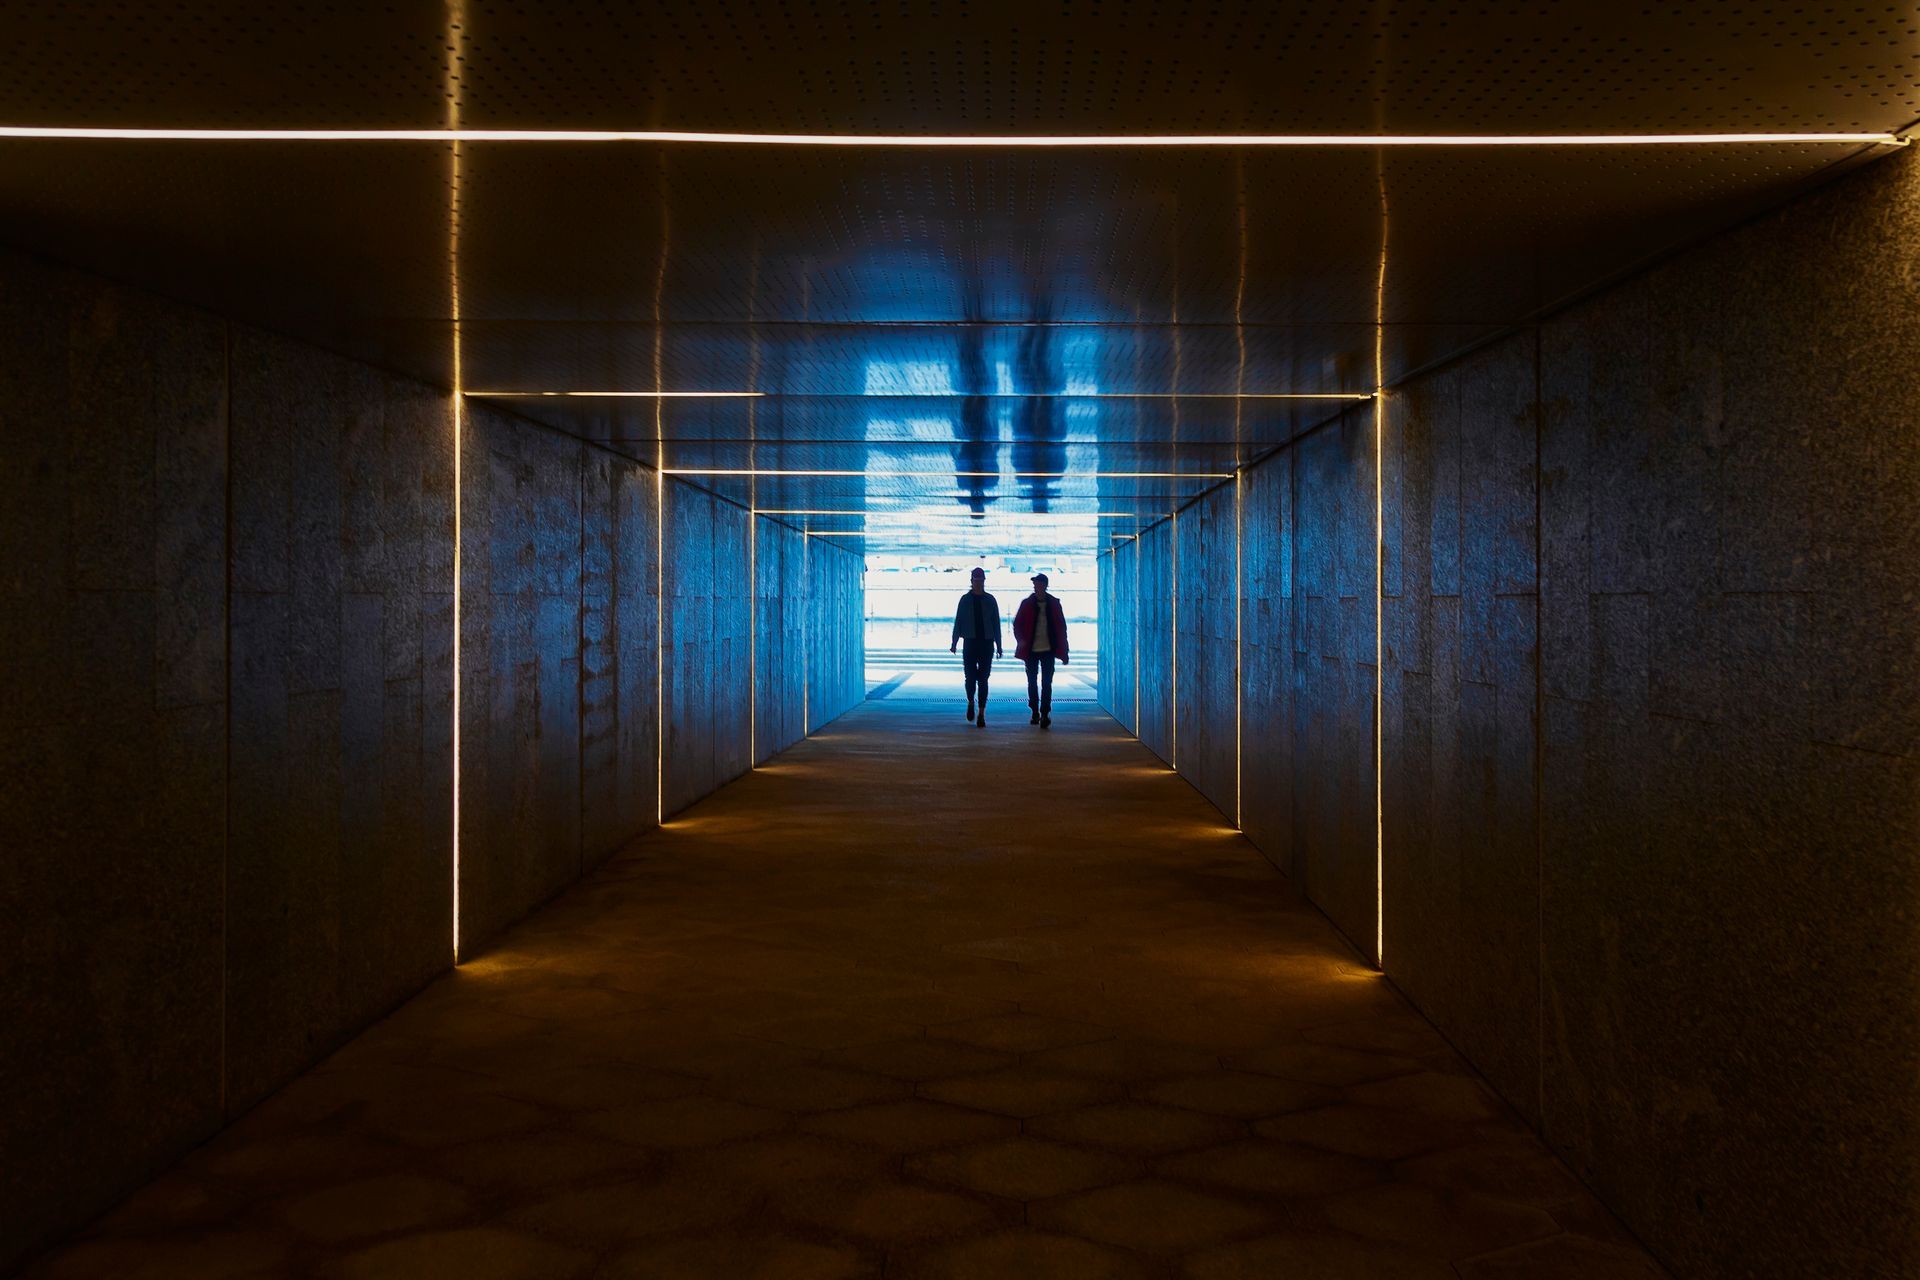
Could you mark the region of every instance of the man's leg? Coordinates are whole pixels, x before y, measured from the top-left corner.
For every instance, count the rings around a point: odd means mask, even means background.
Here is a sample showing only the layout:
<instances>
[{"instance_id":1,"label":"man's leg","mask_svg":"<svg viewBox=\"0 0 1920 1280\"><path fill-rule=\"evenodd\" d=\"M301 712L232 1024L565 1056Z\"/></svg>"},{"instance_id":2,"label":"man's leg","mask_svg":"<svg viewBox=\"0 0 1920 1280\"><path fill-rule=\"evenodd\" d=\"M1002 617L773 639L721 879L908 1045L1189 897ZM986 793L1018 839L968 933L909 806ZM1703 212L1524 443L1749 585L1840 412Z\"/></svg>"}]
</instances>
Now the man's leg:
<instances>
[{"instance_id":1,"label":"man's leg","mask_svg":"<svg viewBox=\"0 0 1920 1280\"><path fill-rule=\"evenodd\" d=\"M1032 714L1032 722L1037 723L1039 718L1039 710L1040 694L1038 684L1038 674L1040 667L1040 659L1034 656L1029 656L1025 660L1030 710Z\"/></svg>"},{"instance_id":2,"label":"man's leg","mask_svg":"<svg viewBox=\"0 0 1920 1280\"><path fill-rule=\"evenodd\" d=\"M1051 695L1054 674L1055 658L1051 652L1040 655L1040 664L1041 675L1039 701L1039 708L1043 723L1050 719Z\"/></svg>"}]
</instances>

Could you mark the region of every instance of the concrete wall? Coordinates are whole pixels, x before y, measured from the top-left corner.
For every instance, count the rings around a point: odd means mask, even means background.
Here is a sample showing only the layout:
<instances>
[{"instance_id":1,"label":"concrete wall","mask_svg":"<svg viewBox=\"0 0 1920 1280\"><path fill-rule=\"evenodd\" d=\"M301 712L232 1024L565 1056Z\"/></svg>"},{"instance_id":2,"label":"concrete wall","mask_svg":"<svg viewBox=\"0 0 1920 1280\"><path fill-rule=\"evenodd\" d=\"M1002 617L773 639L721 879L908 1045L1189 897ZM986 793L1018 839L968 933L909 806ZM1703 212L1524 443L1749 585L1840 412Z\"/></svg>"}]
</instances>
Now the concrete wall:
<instances>
[{"instance_id":1,"label":"concrete wall","mask_svg":"<svg viewBox=\"0 0 1920 1280\"><path fill-rule=\"evenodd\" d=\"M1398 389L1389 397L1381 454L1383 694L1380 822L1385 970L1641 1237L1685 1277L1920 1273L1920 916L1920 371L1910 352L1920 315L1920 164L1890 159ZM1373 946L1373 419L1364 405L1331 421L1251 470L1242 481L1244 828L1365 952ZM1144 572L1137 600L1128 555L1165 561L1166 524L1117 552L1103 577L1102 625L1137 622L1143 654L1166 647L1164 593L1176 571ZM1182 603L1179 767L1220 804L1217 766L1189 749L1231 726L1236 701L1183 670L1198 618ZM1180 514L1183 555L1220 558L1185 531L1220 503L1217 492ZM1249 641L1291 633L1291 681ZM1168 703L1165 669L1142 666L1142 704ZM1211 572L1182 558L1182 582Z\"/></svg>"},{"instance_id":2,"label":"concrete wall","mask_svg":"<svg viewBox=\"0 0 1920 1280\"><path fill-rule=\"evenodd\" d=\"M0 815L0 1267L84 1221L416 990L452 961L454 422L445 392L73 272L11 257L0 262ZM660 477L643 466L474 403L465 418L460 466L461 948L467 954L656 821ZM750 586L746 512L697 489L667 481L667 601L669 800L684 805L748 767L752 721L749 608L778 617L783 639L757 683L775 725L769 753L860 699L862 561L763 520L760 531L789 570Z\"/></svg>"}]
</instances>

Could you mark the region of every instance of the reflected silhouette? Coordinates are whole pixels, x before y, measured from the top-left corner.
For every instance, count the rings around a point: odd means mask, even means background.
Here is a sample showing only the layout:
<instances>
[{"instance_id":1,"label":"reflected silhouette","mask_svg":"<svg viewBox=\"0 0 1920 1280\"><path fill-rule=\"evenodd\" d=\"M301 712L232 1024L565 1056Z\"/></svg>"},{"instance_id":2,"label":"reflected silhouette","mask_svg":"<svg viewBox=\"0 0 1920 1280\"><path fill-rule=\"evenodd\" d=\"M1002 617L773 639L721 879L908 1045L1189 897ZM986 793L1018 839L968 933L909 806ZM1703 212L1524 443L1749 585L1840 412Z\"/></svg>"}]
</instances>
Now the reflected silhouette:
<instances>
[{"instance_id":1,"label":"reflected silhouette","mask_svg":"<svg viewBox=\"0 0 1920 1280\"><path fill-rule=\"evenodd\" d=\"M960 329L954 385L960 396L956 447L952 450L960 495L957 500L976 518L983 517L988 507L996 501L997 478L977 473L997 473L997 432L994 425L994 402L986 397L996 388L990 376L985 348L985 326L971 322ZM965 302L965 317L969 322L981 320L981 301L976 287L969 285Z\"/></svg>"},{"instance_id":2,"label":"reflected silhouette","mask_svg":"<svg viewBox=\"0 0 1920 1280\"><path fill-rule=\"evenodd\" d=\"M1066 471L1065 429L1067 401L1055 398L1061 390L1054 347L1056 330L1044 323L1052 317L1044 303L1036 319L1041 322L1024 329L1018 346L1016 388L1028 397L1015 402L1015 436L1012 453L1015 473L1029 473L1021 482L1022 493L1034 513L1047 513L1060 491L1058 481L1052 478Z\"/></svg>"}]
</instances>

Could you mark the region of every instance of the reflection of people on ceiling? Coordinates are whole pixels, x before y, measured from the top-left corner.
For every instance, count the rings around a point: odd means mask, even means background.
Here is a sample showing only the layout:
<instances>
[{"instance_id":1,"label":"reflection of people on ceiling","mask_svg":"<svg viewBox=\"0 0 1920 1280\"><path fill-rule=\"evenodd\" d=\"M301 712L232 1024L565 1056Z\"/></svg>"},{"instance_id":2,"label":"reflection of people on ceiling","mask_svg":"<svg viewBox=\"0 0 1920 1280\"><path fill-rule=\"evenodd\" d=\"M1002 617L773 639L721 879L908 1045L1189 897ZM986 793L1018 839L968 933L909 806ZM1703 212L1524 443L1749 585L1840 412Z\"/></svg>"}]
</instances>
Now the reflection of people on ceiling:
<instances>
[{"instance_id":1,"label":"reflection of people on ceiling","mask_svg":"<svg viewBox=\"0 0 1920 1280\"><path fill-rule=\"evenodd\" d=\"M1023 334L1018 352L1016 389L1026 397L1019 401L1012 454L1015 473L1036 473L1019 482L1035 513L1046 513L1058 491L1058 480L1049 478L1064 473L1066 464L1065 433L1065 403L1056 396L1061 389L1053 360L1053 331L1043 313Z\"/></svg>"},{"instance_id":2,"label":"reflection of people on ceiling","mask_svg":"<svg viewBox=\"0 0 1920 1280\"><path fill-rule=\"evenodd\" d=\"M984 349L984 328L973 322L979 315L977 299L970 296L965 314L969 323L961 327L954 385L960 397L960 419L956 429L959 442L953 451L956 473L994 473L989 475L957 476L960 500L974 516L982 516L992 502L998 467L996 434L993 428L992 401L985 397L993 390Z\"/></svg>"}]
</instances>

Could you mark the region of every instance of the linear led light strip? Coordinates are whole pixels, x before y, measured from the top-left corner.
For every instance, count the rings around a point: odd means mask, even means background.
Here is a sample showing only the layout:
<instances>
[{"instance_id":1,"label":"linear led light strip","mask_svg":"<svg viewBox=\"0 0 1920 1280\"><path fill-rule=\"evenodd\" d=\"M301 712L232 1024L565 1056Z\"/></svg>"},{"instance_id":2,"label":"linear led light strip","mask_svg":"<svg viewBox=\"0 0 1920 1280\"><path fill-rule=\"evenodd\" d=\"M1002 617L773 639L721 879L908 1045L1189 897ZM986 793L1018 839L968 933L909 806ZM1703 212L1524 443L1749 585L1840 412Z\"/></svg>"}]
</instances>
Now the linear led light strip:
<instances>
[{"instance_id":1,"label":"linear led light strip","mask_svg":"<svg viewBox=\"0 0 1920 1280\"><path fill-rule=\"evenodd\" d=\"M1020 472L1004 473L996 471L924 472L907 471L736 469L664 468L660 472L665 475L728 477L772 476L830 478L919 479L942 481L952 478L999 478L1004 475L1024 479L1119 478L1231 479L1232 473L1106 471L1086 472Z\"/></svg>"},{"instance_id":2,"label":"linear led light strip","mask_svg":"<svg viewBox=\"0 0 1920 1280\"><path fill-rule=\"evenodd\" d=\"M1197 399L1248 400L1361 401L1372 399L1372 393L1203 393L1113 392L1091 393L1069 392L1045 393L889 392L806 392L794 393L730 390L623 391L614 390L547 391L543 390L489 390L463 392L472 398L555 398L712 399L777 397L784 399L984 399L1007 400L1038 399L1086 400Z\"/></svg>"},{"instance_id":3,"label":"linear led light strip","mask_svg":"<svg viewBox=\"0 0 1920 1280\"><path fill-rule=\"evenodd\" d=\"M1342 148L1640 146L1765 144L1907 145L1907 137L1887 132L1754 132L1637 134L1240 134L1024 135L803 134L656 130L454 129L269 129L77 127L0 125L0 138L127 141L172 140L180 141L361 142L639 143L732 146L875 148L1075 148L1094 149L1183 148Z\"/></svg>"}]
</instances>

